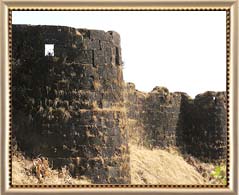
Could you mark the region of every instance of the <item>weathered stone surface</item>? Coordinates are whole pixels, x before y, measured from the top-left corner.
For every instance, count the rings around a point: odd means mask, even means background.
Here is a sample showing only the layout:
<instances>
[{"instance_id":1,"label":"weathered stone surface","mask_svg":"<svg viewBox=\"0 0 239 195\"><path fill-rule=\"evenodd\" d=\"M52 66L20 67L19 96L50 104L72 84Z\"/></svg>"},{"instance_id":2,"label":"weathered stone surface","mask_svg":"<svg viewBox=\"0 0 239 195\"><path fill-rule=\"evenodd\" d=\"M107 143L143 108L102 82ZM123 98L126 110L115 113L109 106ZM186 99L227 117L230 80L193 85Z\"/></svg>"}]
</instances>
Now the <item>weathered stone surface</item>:
<instances>
[{"instance_id":1,"label":"weathered stone surface","mask_svg":"<svg viewBox=\"0 0 239 195\"><path fill-rule=\"evenodd\" d=\"M129 136L131 142L150 147L159 147L163 148L173 146L178 146L184 152L189 153L205 161L218 161L226 159L227 140L226 119L227 114L226 109L226 92L207 92L203 94L199 94L193 101L186 93L179 92L171 93L165 87L156 87L149 93L143 93L136 90L134 84L130 83L127 83L125 89L125 96L128 122Z\"/></svg>"},{"instance_id":2,"label":"weathered stone surface","mask_svg":"<svg viewBox=\"0 0 239 195\"><path fill-rule=\"evenodd\" d=\"M129 141L135 144L144 145L146 145L146 143L148 139L146 139L147 135L147 132L146 132L144 120L145 116L145 104L144 106L147 96L147 94L136 90L134 84L132 83L126 83L125 86L125 105L127 113L127 126L129 134Z\"/></svg>"},{"instance_id":3,"label":"weathered stone surface","mask_svg":"<svg viewBox=\"0 0 239 195\"><path fill-rule=\"evenodd\" d=\"M171 93L166 87L156 87L149 93L137 91L133 83L124 83L123 79L120 40L119 33L55 26L39 26L13 25L13 60L12 67L13 83L12 87L13 101L13 134L16 138L21 149L29 155L35 156L40 154L48 157L56 168L66 164L73 175L85 175L90 177L94 183L114 183L121 184L130 183L130 178L128 141L150 147L164 147L178 146L182 150L206 161L226 160L226 139L227 134L226 127L226 92L208 92L198 95L195 99L191 99L187 94L180 92ZM54 44L54 56L45 56L44 44Z\"/></svg>"},{"instance_id":4,"label":"weathered stone surface","mask_svg":"<svg viewBox=\"0 0 239 195\"><path fill-rule=\"evenodd\" d=\"M124 90L121 61L119 37L117 33L56 26L39 26L13 25L13 84L12 88L13 96L13 133L16 137L20 146L27 154L36 156L40 154L47 157L53 161L53 166L58 167L68 164L72 175L85 175L90 177L94 183L116 183L121 184L130 183L128 140L127 134L123 92ZM54 44L54 56L44 56L44 47L45 43Z\"/></svg>"},{"instance_id":5,"label":"weathered stone surface","mask_svg":"<svg viewBox=\"0 0 239 195\"><path fill-rule=\"evenodd\" d=\"M181 101L181 95L177 93L170 93L167 88L159 87L155 87L152 92L148 93L143 93L135 90L135 86L129 83L126 88L126 107L128 111L127 113L129 126L132 122L134 130L130 129L129 134L136 135L136 132L139 133L138 137L142 138L141 143L147 146L154 147L161 147L176 146L176 132L179 115L180 111Z\"/></svg>"},{"instance_id":6,"label":"weathered stone surface","mask_svg":"<svg viewBox=\"0 0 239 195\"><path fill-rule=\"evenodd\" d=\"M227 125L226 92L206 92L205 93L197 95L194 100L190 100L186 95L182 101L181 112L181 122L179 126L179 131L178 133L180 138L179 145L184 148L187 152L202 159L206 161L225 160L227 155L226 156L227 146Z\"/></svg>"},{"instance_id":7,"label":"weathered stone surface","mask_svg":"<svg viewBox=\"0 0 239 195\"><path fill-rule=\"evenodd\" d=\"M164 88L156 87L149 94L145 104L145 111L146 115L145 119L146 129L149 129L149 138L152 145L157 146L163 147L174 146L176 145L176 131L177 125L180 109L181 98L180 94L169 93L168 89Z\"/></svg>"}]
</instances>

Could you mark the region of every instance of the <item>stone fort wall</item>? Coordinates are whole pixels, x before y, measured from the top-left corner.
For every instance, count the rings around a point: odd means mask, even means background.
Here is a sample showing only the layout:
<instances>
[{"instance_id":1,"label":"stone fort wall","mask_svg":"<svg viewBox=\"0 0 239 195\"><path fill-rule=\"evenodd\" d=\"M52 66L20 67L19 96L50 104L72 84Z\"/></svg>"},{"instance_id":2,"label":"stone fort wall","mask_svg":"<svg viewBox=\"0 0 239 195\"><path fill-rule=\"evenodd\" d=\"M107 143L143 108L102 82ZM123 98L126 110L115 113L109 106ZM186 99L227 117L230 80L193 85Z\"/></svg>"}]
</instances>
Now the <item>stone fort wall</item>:
<instances>
[{"instance_id":1,"label":"stone fort wall","mask_svg":"<svg viewBox=\"0 0 239 195\"><path fill-rule=\"evenodd\" d=\"M156 87L149 93L143 93L135 89L134 83L127 83L125 89L126 103L129 133L130 137L130 142L145 146L165 148L177 146L183 151L199 158L204 161L208 162L226 160L227 140L227 127L226 123L227 119L226 104L226 92L207 92L197 95L194 100L185 93L180 92L170 93L165 87Z\"/></svg>"},{"instance_id":2,"label":"stone fort wall","mask_svg":"<svg viewBox=\"0 0 239 195\"><path fill-rule=\"evenodd\" d=\"M123 80L120 37L116 32L110 32L55 26L39 26L13 25L12 44L12 75L13 133L20 147L27 155L32 156L42 155L48 157L55 167L67 165L73 175L86 175L95 183L115 183L119 184L130 183L130 164L128 144L130 142L145 146L165 148L166 147L177 146L186 152L207 161L226 159L226 94L222 92L209 92L199 95L193 100L186 94L181 92L171 93L165 87L155 87L151 93L144 93L136 90L134 84L130 83L125 84ZM54 44L54 56L45 56L44 44Z\"/></svg>"},{"instance_id":3,"label":"stone fort wall","mask_svg":"<svg viewBox=\"0 0 239 195\"><path fill-rule=\"evenodd\" d=\"M124 88L121 57L120 36L115 32L109 32L54 26L37 26L13 25L13 79L12 83L13 101L13 133L16 137L21 148L29 155L35 156L40 154L47 157L53 161L53 166L58 167L65 164L69 166L73 175L87 175L95 183L114 183L121 184L130 182L128 141L126 125L126 114L123 108L124 100L123 94ZM54 56L45 56L45 44L54 44Z\"/></svg>"}]
</instances>

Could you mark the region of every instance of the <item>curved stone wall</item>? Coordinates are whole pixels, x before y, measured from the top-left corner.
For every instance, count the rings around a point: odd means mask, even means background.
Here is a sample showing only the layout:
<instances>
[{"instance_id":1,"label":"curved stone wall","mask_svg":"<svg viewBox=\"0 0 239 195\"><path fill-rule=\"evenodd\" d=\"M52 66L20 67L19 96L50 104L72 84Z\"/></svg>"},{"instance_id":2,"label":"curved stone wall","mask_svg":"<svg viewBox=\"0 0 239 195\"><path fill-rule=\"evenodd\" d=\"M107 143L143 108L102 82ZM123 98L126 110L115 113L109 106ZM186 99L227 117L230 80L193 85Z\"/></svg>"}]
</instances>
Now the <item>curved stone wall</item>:
<instances>
[{"instance_id":1,"label":"curved stone wall","mask_svg":"<svg viewBox=\"0 0 239 195\"><path fill-rule=\"evenodd\" d=\"M180 133L182 140L183 144L179 144L189 153L205 161L225 160L227 155L227 120L226 97L226 92L208 92L197 95L194 100L190 100L186 96L182 105L182 114L181 118L182 122L180 128L182 132Z\"/></svg>"},{"instance_id":2,"label":"curved stone wall","mask_svg":"<svg viewBox=\"0 0 239 195\"><path fill-rule=\"evenodd\" d=\"M137 91L132 83L128 83L126 86L126 91L125 95L128 121L128 126L130 139L140 145L163 148L175 146L179 147L182 151L190 154L208 162L226 160L227 146L227 125L226 96L226 92L207 92L197 95L194 100L185 93L181 92L170 93L168 89L163 87L155 87L150 93L144 93Z\"/></svg>"},{"instance_id":3,"label":"curved stone wall","mask_svg":"<svg viewBox=\"0 0 239 195\"><path fill-rule=\"evenodd\" d=\"M13 133L17 138L19 146L29 155L46 155L56 168L68 164L72 175L87 175L95 183L114 183L121 184L130 182L129 163L128 138L126 127L126 117L123 94L124 86L123 80L120 41L120 36L115 32L108 32L56 26L39 26L13 25L13 83L12 87L13 97ZM54 56L44 56L45 44L54 44Z\"/></svg>"},{"instance_id":4,"label":"curved stone wall","mask_svg":"<svg viewBox=\"0 0 239 195\"><path fill-rule=\"evenodd\" d=\"M198 95L195 99L191 99L187 94L180 92L171 93L166 87L155 87L149 94L136 90L133 83L124 84L123 79L120 40L120 35L113 31L107 32L95 30L79 29L56 26L41 26L13 25L12 46L12 74L13 134L16 138L21 150L30 156L42 155L48 157L55 167L67 165L73 176L87 175L95 183L126 184L130 183L130 164L128 142L141 145L161 148L178 146L184 151L206 161L226 160L226 138L227 134L226 127L226 92L208 92ZM45 55L45 44L54 44L54 56Z\"/></svg>"}]
</instances>

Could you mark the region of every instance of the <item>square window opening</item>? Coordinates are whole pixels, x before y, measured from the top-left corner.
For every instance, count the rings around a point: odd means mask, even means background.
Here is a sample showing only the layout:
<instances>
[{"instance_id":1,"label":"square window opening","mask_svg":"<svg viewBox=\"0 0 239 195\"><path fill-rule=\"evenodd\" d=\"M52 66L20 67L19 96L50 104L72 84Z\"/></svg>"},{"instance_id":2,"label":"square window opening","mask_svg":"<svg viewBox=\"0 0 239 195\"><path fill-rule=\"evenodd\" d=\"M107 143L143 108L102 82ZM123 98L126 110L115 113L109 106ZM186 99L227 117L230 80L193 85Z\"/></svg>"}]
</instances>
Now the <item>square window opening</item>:
<instances>
[{"instance_id":1,"label":"square window opening","mask_svg":"<svg viewBox=\"0 0 239 195\"><path fill-rule=\"evenodd\" d=\"M45 56L54 56L54 44L45 44Z\"/></svg>"}]
</instances>

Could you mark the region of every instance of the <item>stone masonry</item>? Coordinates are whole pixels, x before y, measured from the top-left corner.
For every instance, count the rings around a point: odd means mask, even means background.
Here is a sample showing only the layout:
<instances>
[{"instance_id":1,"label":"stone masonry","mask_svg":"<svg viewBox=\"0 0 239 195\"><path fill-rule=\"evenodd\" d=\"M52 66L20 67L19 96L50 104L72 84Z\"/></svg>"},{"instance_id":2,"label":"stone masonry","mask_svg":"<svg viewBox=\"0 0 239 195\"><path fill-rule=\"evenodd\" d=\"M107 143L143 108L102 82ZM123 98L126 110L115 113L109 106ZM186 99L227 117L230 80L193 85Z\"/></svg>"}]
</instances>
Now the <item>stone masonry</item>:
<instances>
[{"instance_id":1,"label":"stone masonry","mask_svg":"<svg viewBox=\"0 0 239 195\"><path fill-rule=\"evenodd\" d=\"M130 183L128 140L126 129L126 114L123 108L124 99L123 94L124 88L121 57L120 36L115 32L108 32L56 26L39 26L13 25L13 82L12 86L13 98L13 133L16 137L20 146L28 155L35 156L40 154L49 158L54 167L69 165L72 175L87 175L95 183L115 183L119 184ZM54 56L44 56L44 44L54 44Z\"/></svg>"},{"instance_id":2,"label":"stone masonry","mask_svg":"<svg viewBox=\"0 0 239 195\"><path fill-rule=\"evenodd\" d=\"M49 158L55 168L67 165L72 175L77 176L85 175L91 179L93 183L107 184L130 184L130 163L128 143L136 144L152 148L178 147L183 151L208 162L225 160L227 151L226 104L226 92L207 92L197 95L195 99L190 98L186 93L180 92L171 93L166 87L156 87L149 93L137 91L133 83L124 83L123 79L120 37L118 33L111 31L107 32L96 30L78 29L59 26L45 26L13 25L12 44L12 108L13 123L12 133L21 149L29 156L34 157L41 155ZM54 45L54 51L45 56L45 44Z\"/></svg>"},{"instance_id":3,"label":"stone masonry","mask_svg":"<svg viewBox=\"0 0 239 195\"><path fill-rule=\"evenodd\" d=\"M220 161L226 159L227 138L226 121L227 114L226 109L226 92L207 92L197 95L195 99L190 98L186 93L180 92L170 93L167 88L161 87L155 87L151 92L147 93L139 92L132 83L127 83L125 95L127 112L129 135L131 135L129 142L137 142L137 144L152 147L157 147L164 148L177 146L184 152L191 154L206 162Z\"/></svg>"},{"instance_id":4,"label":"stone masonry","mask_svg":"<svg viewBox=\"0 0 239 195\"><path fill-rule=\"evenodd\" d=\"M205 161L209 162L221 160L225 160L227 155L227 127L226 96L225 92L209 92L197 95L194 100L185 95L182 100L180 118L180 123L178 127L179 146L185 151Z\"/></svg>"}]
</instances>

